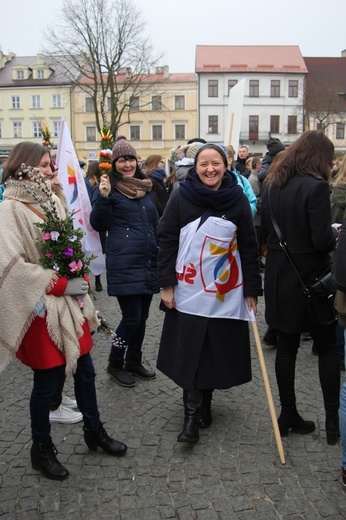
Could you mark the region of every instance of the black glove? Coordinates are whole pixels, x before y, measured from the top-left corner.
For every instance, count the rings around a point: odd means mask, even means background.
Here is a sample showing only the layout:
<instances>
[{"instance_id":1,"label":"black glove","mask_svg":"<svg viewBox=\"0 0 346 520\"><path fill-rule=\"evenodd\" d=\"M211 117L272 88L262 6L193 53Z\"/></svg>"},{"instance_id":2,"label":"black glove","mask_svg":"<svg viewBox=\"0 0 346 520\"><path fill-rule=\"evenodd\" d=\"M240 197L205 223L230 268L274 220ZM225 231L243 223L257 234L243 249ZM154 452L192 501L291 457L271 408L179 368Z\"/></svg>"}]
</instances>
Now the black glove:
<instances>
[{"instance_id":1,"label":"black glove","mask_svg":"<svg viewBox=\"0 0 346 520\"><path fill-rule=\"evenodd\" d=\"M266 144L268 151L268 152L271 157L275 157L279 152L285 150L285 146L284 145L279 139L275 138L270 138Z\"/></svg>"}]
</instances>

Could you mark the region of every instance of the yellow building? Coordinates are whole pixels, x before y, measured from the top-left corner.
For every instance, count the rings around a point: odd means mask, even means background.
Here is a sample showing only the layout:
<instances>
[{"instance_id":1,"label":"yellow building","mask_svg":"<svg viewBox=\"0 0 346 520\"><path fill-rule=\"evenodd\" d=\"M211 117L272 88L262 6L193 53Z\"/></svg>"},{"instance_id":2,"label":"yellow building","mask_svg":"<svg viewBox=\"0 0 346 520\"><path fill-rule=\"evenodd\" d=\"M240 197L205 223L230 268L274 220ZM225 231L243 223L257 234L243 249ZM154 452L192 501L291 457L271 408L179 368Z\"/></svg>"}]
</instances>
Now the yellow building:
<instances>
[{"instance_id":1,"label":"yellow building","mask_svg":"<svg viewBox=\"0 0 346 520\"><path fill-rule=\"evenodd\" d=\"M73 73L68 78L60 67L52 64L51 59L41 54L32 57L17 57L13 52L6 56L0 50L0 155L6 155L18 142L27 141L42 143L42 137L40 123L46 123L51 133L53 144L57 145L59 133L61 117L65 116L70 129L72 122L71 95Z\"/></svg>"},{"instance_id":2,"label":"yellow building","mask_svg":"<svg viewBox=\"0 0 346 520\"><path fill-rule=\"evenodd\" d=\"M124 112L118 134L123 135L131 142L141 157L145 159L149 154L160 154L166 159L170 158L171 149L184 144L190 139L197 136L198 119L197 90L197 76L193 73L174 73L170 74L167 66L156 68L156 73L145 76L141 85L140 90L135 93L129 88L126 92L127 102L132 107ZM97 159L100 148L100 137L97 130L95 121L93 99L84 91L80 88L76 87L73 94L73 136L76 150L78 157L86 162ZM121 74L118 74L117 80L121 82ZM126 72L122 77L126 78Z\"/></svg>"}]
</instances>

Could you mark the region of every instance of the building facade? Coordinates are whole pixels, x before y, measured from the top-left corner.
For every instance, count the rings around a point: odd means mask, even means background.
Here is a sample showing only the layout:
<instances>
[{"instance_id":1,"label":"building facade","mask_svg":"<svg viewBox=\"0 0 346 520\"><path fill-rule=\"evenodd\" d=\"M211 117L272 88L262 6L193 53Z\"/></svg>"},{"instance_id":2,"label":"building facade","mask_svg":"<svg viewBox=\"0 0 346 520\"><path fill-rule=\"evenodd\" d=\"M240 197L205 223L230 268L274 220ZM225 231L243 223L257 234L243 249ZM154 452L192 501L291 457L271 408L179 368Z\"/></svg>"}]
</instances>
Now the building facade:
<instances>
[{"instance_id":1,"label":"building facade","mask_svg":"<svg viewBox=\"0 0 346 520\"><path fill-rule=\"evenodd\" d=\"M65 117L70 128L72 124L72 72L69 78L48 58L41 54L33 57L17 57L13 52L7 56L0 52L0 155L7 155L12 148L20 141L29 141L42 143L41 124L47 124L52 136L53 145L58 143L61 116Z\"/></svg>"},{"instance_id":2,"label":"building facade","mask_svg":"<svg viewBox=\"0 0 346 520\"><path fill-rule=\"evenodd\" d=\"M127 89L119 103L125 103L130 107L123 112L118 134L123 135L131 142L141 157L145 159L149 154L159 154L168 159L172 148L186 144L187 140L197 136L197 76L193 73L176 73L170 74L167 66L163 67L157 67L155 73L144 76L140 88L133 92L131 87ZM87 162L98 158L100 147L100 136L97 130L95 119L93 99L81 88L76 87L73 94L74 140L76 150L79 158ZM109 110L110 103L106 104L106 117L110 115ZM117 76L118 83L122 81L121 75Z\"/></svg>"},{"instance_id":3,"label":"building facade","mask_svg":"<svg viewBox=\"0 0 346 520\"><path fill-rule=\"evenodd\" d=\"M226 144L227 128L230 123L228 102L230 90L242 80L245 80L243 106L238 109L242 111L239 144L248 146L251 152L261 154L265 151L265 143L270 136L278 138L286 145L292 143L303 132L303 115L304 83L307 70L299 48L294 46L196 46L196 72L198 76L199 114L199 133L204 139Z\"/></svg>"}]
</instances>

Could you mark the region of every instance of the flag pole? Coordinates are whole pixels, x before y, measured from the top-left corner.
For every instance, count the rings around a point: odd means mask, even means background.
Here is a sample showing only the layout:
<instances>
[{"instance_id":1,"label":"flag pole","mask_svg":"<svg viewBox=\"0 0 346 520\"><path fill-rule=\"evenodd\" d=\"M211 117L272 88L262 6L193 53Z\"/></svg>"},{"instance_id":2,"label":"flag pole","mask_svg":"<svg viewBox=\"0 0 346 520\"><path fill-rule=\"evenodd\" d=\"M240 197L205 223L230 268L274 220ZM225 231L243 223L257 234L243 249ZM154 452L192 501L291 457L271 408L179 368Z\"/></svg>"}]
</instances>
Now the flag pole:
<instances>
[{"instance_id":1,"label":"flag pole","mask_svg":"<svg viewBox=\"0 0 346 520\"><path fill-rule=\"evenodd\" d=\"M256 321L251 321L259 360L263 378L264 382L265 389L267 397L269 409L272 421L276 443L280 459L282 464L285 464L285 457L283 449L282 441L279 429L274 406L271 390L268 377L267 371L260 339L257 325Z\"/></svg>"}]
</instances>

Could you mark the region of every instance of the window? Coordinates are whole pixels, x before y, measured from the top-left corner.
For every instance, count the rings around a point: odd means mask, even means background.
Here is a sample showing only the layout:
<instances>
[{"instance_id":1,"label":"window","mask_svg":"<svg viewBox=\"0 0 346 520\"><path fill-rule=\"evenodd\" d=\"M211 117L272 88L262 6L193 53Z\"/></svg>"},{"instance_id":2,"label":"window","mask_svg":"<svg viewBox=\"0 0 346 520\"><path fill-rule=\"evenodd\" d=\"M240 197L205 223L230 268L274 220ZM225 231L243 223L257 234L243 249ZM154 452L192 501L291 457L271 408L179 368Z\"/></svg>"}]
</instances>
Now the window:
<instances>
[{"instance_id":1,"label":"window","mask_svg":"<svg viewBox=\"0 0 346 520\"><path fill-rule=\"evenodd\" d=\"M131 125L130 128L130 140L133 141L140 141L140 126L138 125Z\"/></svg>"},{"instance_id":2,"label":"window","mask_svg":"<svg viewBox=\"0 0 346 520\"><path fill-rule=\"evenodd\" d=\"M131 96L129 102L129 109L133 111L137 111L140 109L139 98L138 96Z\"/></svg>"},{"instance_id":3,"label":"window","mask_svg":"<svg viewBox=\"0 0 346 520\"><path fill-rule=\"evenodd\" d=\"M255 115L250 115L249 118L249 140L258 140L259 122L259 116Z\"/></svg>"},{"instance_id":4,"label":"window","mask_svg":"<svg viewBox=\"0 0 346 520\"><path fill-rule=\"evenodd\" d=\"M62 99L60 94L53 94L52 97L52 107L55 108L61 108L62 106Z\"/></svg>"},{"instance_id":5,"label":"window","mask_svg":"<svg viewBox=\"0 0 346 520\"><path fill-rule=\"evenodd\" d=\"M34 138L41 137L42 137L41 127L40 127L39 123L35 121L34 123L33 121L33 125L32 129L33 129L32 135Z\"/></svg>"},{"instance_id":6,"label":"window","mask_svg":"<svg viewBox=\"0 0 346 520\"><path fill-rule=\"evenodd\" d=\"M271 80L271 97L280 97L280 80Z\"/></svg>"},{"instance_id":7,"label":"window","mask_svg":"<svg viewBox=\"0 0 346 520\"><path fill-rule=\"evenodd\" d=\"M44 71L43 69L39 69L38 71L37 69L37 78L40 79L44 79Z\"/></svg>"},{"instance_id":8,"label":"window","mask_svg":"<svg viewBox=\"0 0 346 520\"><path fill-rule=\"evenodd\" d=\"M336 123L336 139L345 139L345 124L343 123Z\"/></svg>"},{"instance_id":9,"label":"window","mask_svg":"<svg viewBox=\"0 0 346 520\"><path fill-rule=\"evenodd\" d=\"M152 110L156 111L161 110L162 110L162 97L160 96L153 96L152 99Z\"/></svg>"},{"instance_id":10,"label":"window","mask_svg":"<svg viewBox=\"0 0 346 520\"><path fill-rule=\"evenodd\" d=\"M13 134L13 138L22 138L22 122L20 121L13 121L12 124Z\"/></svg>"},{"instance_id":11,"label":"window","mask_svg":"<svg viewBox=\"0 0 346 520\"><path fill-rule=\"evenodd\" d=\"M152 140L157 141L161 141L162 139L162 125L153 125L152 128Z\"/></svg>"},{"instance_id":12,"label":"window","mask_svg":"<svg viewBox=\"0 0 346 520\"><path fill-rule=\"evenodd\" d=\"M21 107L21 105L20 96L11 96L11 108L14 109L20 109Z\"/></svg>"},{"instance_id":13,"label":"window","mask_svg":"<svg viewBox=\"0 0 346 520\"><path fill-rule=\"evenodd\" d=\"M298 80L289 80L288 91L288 97L298 97Z\"/></svg>"},{"instance_id":14,"label":"window","mask_svg":"<svg viewBox=\"0 0 346 520\"><path fill-rule=\"evenodd\" d=\"M86 97L88 98L85 98L85 111L88 112L93 112L96 110L94 110L95 108L94 99L90 97Z\"/></svg>"},{"instance_id":15,"label":"window","mask_svg":"<svg viewBox=\"0 0 346 520\"><path fill-rule=\"evenodd\" d=\"M86 129L86 141L89 142L95 142L96 140L96 127L94 126L87 126Z\"/></svg>"},{"instance_id":16,"label":"window","mask_svg":"<svg viewBox=\"0 0 346 520\"><path fill-rule=\"evenodd\" d=\"M181 95L176 95L175 98L175 110L185 110L185 96Z\"/></svg>"},{"instance_id":17,"label":"window","mask_svg":"<svg viewBox=\"0 0 346 520\"><path fill-rule=\"evenodd\" d=\"M249 83L249 97L259 97L259 80L250 80Z\"/></svg>"},{"instance_id":18,"label":"window","mask_svg":"<svg viewBox=\"0 0 346 520\"><path fill-rule=\"evenodd\" d=\"M51 127L52 129L52 137L59 137L60 133L60 121L52 121Z\"/></svg>"},{"instance_id":19,"label":"window","mask_svg":"<svg viewBox=\"0 0 346 520\"><path fill-rule=\"evenodd\" d=\"M280 120L280 116L272 115L274 116L270 116L270 133L274 134L278 134L280 131L279 132Z\"/></svg>"},{"instance_id":20,"label":"window","mask_svg":"<svg viewBox=\"0 0 346 520\"><path fill-rule=\"evenodd\" d=\"M228 82L228 94L232 88L238 83L238 80L234 79L229 79Z\"/></svg>"},{"instance_id":21,"label":"window","mask_svg":"<svg viewBox=\"0 0 346 520\"><path fill-rule=\"evenodd\" d=\"M32 95L31 98L31 108L37 109L41 108L41 96L39 95Z\"/></svg>"},{"instance_id":22,"label":"window","mask_svg":"<svg viewBox=\"0 0 346 520\"><path fill-rule=\"evenodd\" d=\"M296 134L297 132L297 116L288 116L288 122L287 133L290 134Z\"/></svg>"},{"instance_id":23,"label":"window","mask_svg":"<svg viewBox=\"0 0 346 520\"><path fill-rule=\"evenodd\" d=\"M218 80L208 80L208 97L218 97Z\"/></svg>"},{"instance_id":24,"label":"window","mask_svg":"<svg viewBox=\"0 0 346 520\"><path fill-rule=\"evenodd\" d=\"M218 132L218 116L216 115L212 115L208 116L208 133L211 134L217 134Z\"/></svg>"},{"instance_id":25,"label":"window","mask_svg":"<svg viewBox=\"0 0 346 520\"><path fill-rule=\"evenodd\" d=\"M24 71L22 70L17 70L17 79L19 80L23 80L24 78Z\"/></svg>"},{"instance_id":26,"label":"window","mask_svg":"<svg viewBox=\"0 0 346 520\"><path fill-rule=\"evenodd\" d=\"M185 125L183 124L176 124L175 127L175 139L178 140L185 140Z\"/></svg>"}]
</instances>

